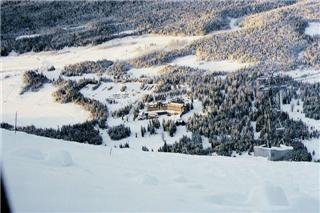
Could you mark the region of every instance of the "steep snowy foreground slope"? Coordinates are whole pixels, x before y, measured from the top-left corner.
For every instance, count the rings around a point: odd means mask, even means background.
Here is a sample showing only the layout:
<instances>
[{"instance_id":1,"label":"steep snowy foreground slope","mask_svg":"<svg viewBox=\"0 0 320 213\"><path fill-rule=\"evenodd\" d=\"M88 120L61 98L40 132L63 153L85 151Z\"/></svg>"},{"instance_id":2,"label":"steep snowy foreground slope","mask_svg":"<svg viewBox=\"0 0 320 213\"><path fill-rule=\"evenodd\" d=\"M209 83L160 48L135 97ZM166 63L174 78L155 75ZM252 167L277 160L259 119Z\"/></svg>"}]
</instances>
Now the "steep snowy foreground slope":
<instances>
[{"instance_id":1,"label":"steep snowy foreground slope","mask_svg":"<svg viewBox=\"0 0 320 213\"><path fill-rule=\"evenodd\" d=\"M139 152L129 149L118 149L102 146L93 146L40 137L18 132L17 133L1 130L2 164L11 202L15 210L19 212L26 211L36 212L53 211L176 211L188 211L197 212L201 211L216 212L319 212L319 173L320 165L316 163L290 162L271 162L261 158L237 158L183 155L146 152Z\"/></svg>"}]
</instances>

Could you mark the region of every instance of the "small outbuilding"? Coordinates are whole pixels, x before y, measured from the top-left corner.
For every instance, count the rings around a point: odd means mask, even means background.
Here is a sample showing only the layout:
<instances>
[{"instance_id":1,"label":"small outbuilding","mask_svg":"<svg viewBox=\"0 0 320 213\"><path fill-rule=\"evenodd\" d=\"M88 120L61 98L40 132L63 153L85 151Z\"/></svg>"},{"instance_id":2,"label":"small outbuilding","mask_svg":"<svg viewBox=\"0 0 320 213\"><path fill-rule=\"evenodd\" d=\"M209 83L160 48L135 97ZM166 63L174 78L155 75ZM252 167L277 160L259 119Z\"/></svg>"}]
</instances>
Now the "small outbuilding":
<instances>
[{"instance_id":1,"label":"small outbuilding","mask_svg":"<svg viewBox=\"0 0 320 213\"><path fill-rule=\"evenodd\" d=\"M264 146L254 146L254 156L266 157L269 160L273 161L277 161L284 160L290 150L291 151L293 148L294 147L281 145L280 147L271 147L271 148Z\"/></svg>"}]
</instances>

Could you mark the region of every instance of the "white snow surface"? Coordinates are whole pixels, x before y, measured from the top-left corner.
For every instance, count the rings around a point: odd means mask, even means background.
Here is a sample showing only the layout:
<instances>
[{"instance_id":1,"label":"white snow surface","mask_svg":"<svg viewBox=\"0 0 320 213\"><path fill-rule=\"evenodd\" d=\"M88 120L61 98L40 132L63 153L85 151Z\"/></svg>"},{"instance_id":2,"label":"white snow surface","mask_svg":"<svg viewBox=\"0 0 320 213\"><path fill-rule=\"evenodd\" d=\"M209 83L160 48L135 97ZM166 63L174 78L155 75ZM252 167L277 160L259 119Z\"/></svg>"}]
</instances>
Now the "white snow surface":
<instances>
[{"instance_id":1,"label":"white snow surface","mask_svg":"<svg viewBox=\"0 0 320 213\"><path fill-rule=\"evenodd\" d=\"M108 59L113 61L120 60L125 60L139 56L153 51L162 49L167 50L182 47L190 42L200 38L200 36L165 36L149 34L144 35L134 36L129 36L122 38L114 39L95 46L90 45L79 47L66 47L61 50L56 51L30 52L15 56L14 54L6 57L0 57L0 62L2 65L1 72L10 71L23 71L38 68L42 66L43 62L49 62L57 68L63 68L63 66L89 60L95 61L104 59Z\"/></svg>"},{"instance_id":2,"label":"white snow surface","mask_svg":"<svg viewBox=\"0 0 320 213\"><path fill-rule=\"evenodd\" d=\"M241 63L234 61L229 60L219 61L209 61L199 60L196 55L189 55L187 56L180 57L169 63L172 65L183 66L187 66L192 68L196 68L209 71L210 72L215 72L222 71L229 72L233 72L241 68L243 68L251 65L248 63Z\"/></svg>"},{"instance_id":3,"label":"white snow surface","mask_svg":"<svg viewBox=\"0 0 320 213\"><path fill-rule=\"evenodd\" d=\"M141 68L133 68L128 71L128 73L131 77L136 78L140 78L142 76L151 77L156 76L161 74L160 71L161 69L165 67L166 66L151 66L153 67Z\"/></svg>"},{"instance_id":4,"label":"white snow surface","mask_svg":"<svg viewBox=\"0 0 320 213\"><path fill-rule=\"evenodd\" d=\"M23 85L22 80L21 72L10 72L6 78L4 73L1 73L0 83L1 82L0 92L1 98L1 106L0 110L1 118L1 122L6 122L12 124L15 122L15 114L17 111L17 122L18 126L34 125L37 127L48 127L57 128L57 126L84 122L90 118L90 114L78 105L71 103L65 104L61 104L54 101L52 94L56 89L52 84L46 84L36 92L26 92L22 95L19 94Z\"/></svg>"},{"instance_id":5,"label":"white snow surface","mask_svg":"<svg viewBox=\"0 0 320 213\"><path fill-rule=\"evenodd\" d=\"M101 83L100 87L96 90L92 90L93 85L89 85L81 90L80 92L86 97L98 100L102 103L106 104L106 99L112 99L116 101L116 103L112 104L107 104L109 110L114 111L134 103L141 98L145 94L150 93L150 91L148 90L142 90L140 89L141 85L141 83L137 82L119 83L109 82L105 83ZM126 86L128 88L123 92L120 91L120 90L122 86Z\"/></svg>"},{"instance_id":6,"label":"white snow surface","mask_svg":"<svg viewBox=\"0 0 320 213\"><path fill-rule=\"evenodd\" d=\"M305 32L305 34L312 36L320 35L320 22L309 22L308 25L308 27L306 27Z\"/></svg>"},{"instance_id":7,"label":"white snow surface","mask_svg":"<svg viewBox=\"0 0 320 213\"><path fill-rule=\"evenodd\" d=\"M287 72L282 73L291 77L298 81L300 81L308 83L316 83L320 82L320 70L318 69L298 69Z\"/></svg>"},{"instance_id":8,"label":"white snow surface","mask_svg":"<svg viewBox=\"0 0 320 213\"><path fill-rule=\"evenodd\" d=\"M139 212L201 212L303 212L314 213L319 212L319 176L320 164L316 163L296 162L274 162L261 158L237 158L217 156L196 156L176 154L149 152L138 152L131 149L117 149L106 146L96 146L40 137L18 132L16 133L5 130L0 130L1 135L2 157L3 172L8 191L10 201L15 212L44 212L48 211L69 212L108 212L130 211Z\"/></svg>"}]
</instances>

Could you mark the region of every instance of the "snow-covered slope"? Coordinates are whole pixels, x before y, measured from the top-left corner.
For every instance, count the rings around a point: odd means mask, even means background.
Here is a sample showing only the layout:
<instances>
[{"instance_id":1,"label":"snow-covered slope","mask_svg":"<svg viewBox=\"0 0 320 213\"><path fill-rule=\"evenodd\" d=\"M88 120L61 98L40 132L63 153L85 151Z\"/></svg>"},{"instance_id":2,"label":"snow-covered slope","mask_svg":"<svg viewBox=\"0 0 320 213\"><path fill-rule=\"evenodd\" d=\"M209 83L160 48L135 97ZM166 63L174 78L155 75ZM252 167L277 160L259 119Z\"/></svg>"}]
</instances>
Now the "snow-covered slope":
<instances>
[{"instance_id":1,"label":"snow-covered slope","mask_svg":"<svg viewBox=\"0 0 320 213\"><path fill-rule=\"evenodd\" d=\"M79 47L65 47L64 49L57 51L31 52L23 54L17 56L15 55L4 57L0 57L0 62L2 65L1 72L16 71L23 71L40 67L45 63L49 63L53 65L57 68L61 68L66 65L77 63L82 61L91 60L95 61L103 59L116 60L124 60L140 56L140 55L148 53L152 51L163 49L170 49L182 47L192 41L201 38L200 36L164 36L148 34L147 35L133 36L129 36L122 38L110 40L99 45L93 46L91 45Z\"/></svg>"},{"instance_id":2,"label":"snow-covered slope","mask_svg":"<svg viewBox=\"0 0 320 213\"><path fill-rule=\"evenodd\" d=\"M57 89L51 84L46 84L36 92L27 92L20 96L21 88L23 87L22 76L22 72L13 72L5 77L1 73L0 84L1 84L0 91L0 99L1 103L0 110L0 116L1 122L6 122L14 125L15 118L15 114L17 111L17 116L18 126L34 125L38 127L49 127L56 128L63 125L79 123L90 119L90 114L78 105L72 103L64 104L56 103L51 94Z\"/></svg>"},{"instance_id":3,"label":"snow-covered slope","mask_svg":"<svg viewBox=\"0 0 320 213\"><path fill-rule=\"evenodd\" d=\"M196 55L187 55L189 56L184 56L176 59L170 64L174 65L183 66L188 66L194 68L202 69L211 72L225 71L226 72L233 72L239 69L250 66L252 64L246 63L241 63L234 61L229 60L219 61L209 61L199 60Z\"/></svg>"},{"instance_id":4,"label":"snow-covered slope","mask_svg":"<svg viewBox=\"0 0 320 213\"><path fill-rule=\"evenodd\" d=\"M149 152L139 152L129 149L112 149L108 146L94 146L57 140L1 130L2 156L3 170L11 201L15 210L19 212L70 211L138 211L162 211L253 212L319 212L319 174L320 164L314 163L290 162L271 162L261 158L237 158L183 155Z\"/></svg>"}]
</instances>

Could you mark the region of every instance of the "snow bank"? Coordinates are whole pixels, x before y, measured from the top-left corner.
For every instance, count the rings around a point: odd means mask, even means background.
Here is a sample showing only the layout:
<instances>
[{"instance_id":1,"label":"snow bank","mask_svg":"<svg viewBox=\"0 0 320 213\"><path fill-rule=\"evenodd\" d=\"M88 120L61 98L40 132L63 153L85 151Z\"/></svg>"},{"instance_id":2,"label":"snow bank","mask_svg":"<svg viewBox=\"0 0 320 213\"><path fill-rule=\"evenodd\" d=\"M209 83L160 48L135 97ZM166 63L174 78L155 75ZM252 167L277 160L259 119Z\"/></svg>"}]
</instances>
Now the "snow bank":
<instances>
[{"instance_id":1,"label":"snow bank","mask_svg":"<svg viewBox=\"0 0 320 213\"><path fill-rule=\"evenodd\" d=\"M320 35L320 22L309 22L308 25L308 27L306 27L305 32L305 34L312 36Z\"/></svg>"},{"instance_id":2,"label":"snow bank","mask_svg":"<svg viewBox=\"0 0 320 213\"><path fill-rule=\"evenodd\" d=\"M251 65L248 63L241 63L233 61L228 60L222 61L209 61L199 60L196 55L190 55L182 57L176 59L169 64L173 65L182 66L187 66L192 68L196 68L209 71L210 72L216 72L220 71L229 72L233 72L241 68L243 68Z\"/></svg>"},{"instance_id":3,"label":"snow bank","mask_svg":"<svg viewBox=\"0 0 320 213\"><path fill-rule=\"evenodd\" d=\"M69 212L88 211L92 212L103 211L120 212L118 211L153 212L157 211L166 212L175 212L182 211L199 212L203 211L212 212L291 212L319 212L319 173L320 167L319 163L301 162L271 162L261 158L238 158L207 156L194 156L178 154L142 152L138 152L131 149L113 149L110 156L110 147L82 144L40 137L18 132L17 133L1 130L2 139L3 170L13 208L17 212L41 212L50 211ZM53 153L62 150L72 155L72 161L76 162L76 166L52 166L44 161L13 155L11 151L27 148L37 150L42 153ZM54 162L61 159L65 160L64 154L54 157Z\"/></svg>"}]
</instances>

